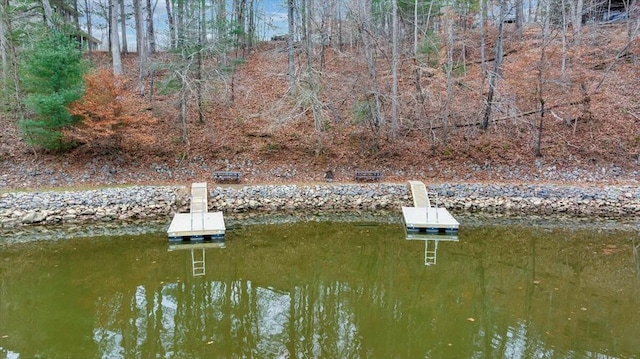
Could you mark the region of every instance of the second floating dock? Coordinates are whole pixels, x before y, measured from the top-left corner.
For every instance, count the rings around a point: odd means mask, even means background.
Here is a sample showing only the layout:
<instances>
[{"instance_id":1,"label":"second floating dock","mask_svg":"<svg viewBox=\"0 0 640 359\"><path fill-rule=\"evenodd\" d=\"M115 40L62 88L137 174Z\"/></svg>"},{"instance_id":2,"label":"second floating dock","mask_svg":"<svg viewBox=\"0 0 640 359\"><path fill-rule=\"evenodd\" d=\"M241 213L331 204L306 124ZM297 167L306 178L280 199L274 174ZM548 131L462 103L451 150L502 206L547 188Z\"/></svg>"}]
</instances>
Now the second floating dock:
<instances>
[{"instance_id":1,"label":"second floating dock","mask_svg":"<svg viewBox=\"0 0 640 359\"><path fill-rule=\"evenodd\" d=\"M426 188L423 182L419 181L409 181L410 188L412 193L412 197L414 201L414 207L402 207L404 221L407 231L414 232L441 232L454 233L458 231L459 223L445 208L438 207L437 200L435 206L431 204Z\"/></svg>"}]
</instances>

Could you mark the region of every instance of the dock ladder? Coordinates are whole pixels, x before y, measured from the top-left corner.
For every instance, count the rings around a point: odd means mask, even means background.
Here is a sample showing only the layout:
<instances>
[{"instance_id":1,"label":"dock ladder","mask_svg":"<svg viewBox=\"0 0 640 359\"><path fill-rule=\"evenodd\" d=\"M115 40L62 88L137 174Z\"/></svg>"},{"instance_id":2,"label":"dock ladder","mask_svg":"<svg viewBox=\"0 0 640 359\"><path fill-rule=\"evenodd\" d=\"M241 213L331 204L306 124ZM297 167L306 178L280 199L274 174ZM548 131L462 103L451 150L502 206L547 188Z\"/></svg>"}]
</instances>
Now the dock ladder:
<instances>
[{"instance_id":1,"label":"dock ladder","mask_svg":"<svg viewBox=\"0 0 640 359\"><path fill-rule=\"evenodd\" d=\"M192 269L193 277L198 276L204 276L206 272L206 266L205 249L206 248L202 247L200 256L197 256L195 249L191 247Z\"/></svg>"},{"instance_id":2,"label":"dock ladder","mask_svg":"<svg viewBox=\"0 0 640 359\"><path fill-rule=\"evenodd\" d=\"M436 240L425 240L425 265L427 266L436 264L437 255L438 241ZM434 244L432 245L434 246L430 246L430 243Z\"/></svg>"}]
</instances>

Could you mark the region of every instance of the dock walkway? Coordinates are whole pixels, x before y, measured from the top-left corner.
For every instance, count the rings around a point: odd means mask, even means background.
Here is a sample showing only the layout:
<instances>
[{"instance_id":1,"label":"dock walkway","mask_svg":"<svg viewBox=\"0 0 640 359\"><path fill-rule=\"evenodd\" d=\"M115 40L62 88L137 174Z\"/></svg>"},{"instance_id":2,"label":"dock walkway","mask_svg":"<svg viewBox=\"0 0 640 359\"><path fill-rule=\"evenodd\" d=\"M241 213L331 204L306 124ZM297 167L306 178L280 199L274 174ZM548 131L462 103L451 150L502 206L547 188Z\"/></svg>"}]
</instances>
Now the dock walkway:
<instances>
[{"instance_id":1,"label":"dock walkway","mask_svg":"<svg viewBox=\"0 0 640 359\"><path fill-rule=\"evenodd\" d=\"M414 207L431 207L430 202L426 188L424 183L420 181L408 181L410 186L411 191L414 204Z\"/></svg>"}]
</instances>

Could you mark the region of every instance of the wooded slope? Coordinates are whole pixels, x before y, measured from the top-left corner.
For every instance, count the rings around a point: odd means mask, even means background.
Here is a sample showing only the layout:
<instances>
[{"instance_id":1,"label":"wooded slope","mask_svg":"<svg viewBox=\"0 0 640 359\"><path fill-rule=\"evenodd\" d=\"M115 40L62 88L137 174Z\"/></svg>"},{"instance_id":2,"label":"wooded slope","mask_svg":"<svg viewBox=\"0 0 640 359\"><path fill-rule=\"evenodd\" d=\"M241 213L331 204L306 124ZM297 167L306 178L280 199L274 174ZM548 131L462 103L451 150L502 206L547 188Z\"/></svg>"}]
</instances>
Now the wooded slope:
<instances>
[{"instance_id":1,"label":"wooded slope","mask_svg":"<svg viewBox=\"0 0 640 359\"><path fill-rule=\"evenodd\" d=\"M81 145L67 154L35 153L20 140L16 128L10 123L2 137L0 159L7 168L14 162L54 167L63 162L65 171L85 173L89 163L107 163L123 172L149 172L149 177L167 181L161 170L189 169L187 177L206 180L212 170L241 170L245 181L320 181L326 170L332 170L339 180L350 180L353 169L381 169L388 178L430 177L447 180L511 180L550 168L559 173L567 169L637 171L640 160L640 51L637 38L629 44L626 24L591 27L584 26L581 44L564 45L558 35L545 45L537 28L528 29L520 42L511 28L506 27L502 76L498 79L489 126L485 131L480 127L486 109L488 83L481 66L477 30L460 34L452 51L454 62L451 87L447 89L446 45L419 65L403 49L399 70L399 112L397 129L390 126L391 92L390 53L376 52L378 90L387 123L376 124L371 117L373 85L361 46L346 43L340 48L314 47L313 72L306 71L303 51L296 52L298 88L296 96L288 96L286 42L275 41L259 44L231 74L209 77L204 87L203 119L199 119L194 93L188 93L187 123L179 121L179 92L167 85L168 69L154 73L154 96L140 96L137 90L137 60L135 55L125 55L126 77L114 81L109 72L109 55L100 52L90 55L95 68L87 78L87 95L74 110L85 117L84 125L67 133ZM171 64L172 54L155 54L155 63ZM485 55L491 61L493 44L489 41Z\"/></svg>"}]
</instances>

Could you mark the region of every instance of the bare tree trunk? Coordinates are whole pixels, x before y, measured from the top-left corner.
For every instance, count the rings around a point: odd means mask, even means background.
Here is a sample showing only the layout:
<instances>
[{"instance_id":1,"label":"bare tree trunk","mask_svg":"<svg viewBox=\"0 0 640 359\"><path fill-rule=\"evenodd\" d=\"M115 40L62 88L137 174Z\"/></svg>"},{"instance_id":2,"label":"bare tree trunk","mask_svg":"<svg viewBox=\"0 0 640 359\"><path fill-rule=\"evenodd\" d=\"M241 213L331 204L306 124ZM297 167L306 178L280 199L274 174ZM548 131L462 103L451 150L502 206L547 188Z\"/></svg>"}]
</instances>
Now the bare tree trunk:
<instances>
[{"instance_id":1,"label":"bare tree trunk","mask_svg":"<svg viewBox=\"0 0 640 359\"><path fill-rule=\"evenodd\" d=\"M454 22L454 15L451 9L445 18L447 29L447 59L446 72L447 82L446 84L447 94L445 102L445 112L443 118L443 123L442 142L446 147L448 134L448 125L450 121L451 103L453 96L452 80L453 60L454 32L453 28Z\"/></svg>"},{"instance_id":2,"label":"bare tree trunk","mask_svg":"<svg viewBox=\"0 0 640 359\"><path fill-rule=\"evenodd\" d=\"M414 23L413 34L413 54L415 86L415 94L419 104L422 104L424 101L424 97L422 94L421 80L422 74L421 67L418 61L418 48L419 44L418 35L419 31L418 20L418 0L414 0L414 13L413 19ZM420 109L421 105L416 108Z\"/></svg>"},{"instance_id":3,"label":"bare tree trunk","mask_svg":"<svg viewBox=\"0 0 640 359\"><path fill-rule=\"evenodd\" d=\"M629 44L633 43L637 34L638 30L640 27L640 15L639 17L640 9L640 5L637 4L637 0L630 0L630 5L626 9L628 16L629 20L627 22L627 32L628 40L627 40ZM627 52L624 52L626 56L628 53L628 46L627 48ZM626 0L625 3L629 3L629 0Z\"/></svg>"},{"instance_id":4,"label":"bare tree trunk","mask_svg":"<svg viewBox=\"0 0 640 359\"><path fill-rule=\"evenodd\" d=\"M561 2L562 28L562 32L561 36L562 42L562 52L561 50L562 55L561 66L561 77L564 82L566 72L567 48L568 18L566 7L566 0L562 0Z\"/></svg>"},{"instance_id":5,"label":"bare tree trunk","mask_svg":"<svg viewBox=\"0 0 640 359\"><path fill-rule=\"evenodd\" d=\"M413 19L414 23L413 30L413 51L414 57L417 57L418 51L418 35L419 31L418 20L418 0L414 0L414 8Z\"/></svg>"},{"instance_id":6,"label":"bare tree trunk","mask_svg":"<svg viewBox=\"0 0 640 359\"><path fill-rule=\"evenodd\" d=\"M342 25L343 27L342 20L342 7L338 5L336 5L337 18L338 28L338 48L341 52L343 48L343 42Z\"/></svg>"},{"instance_id":7,"label":"bare tree trunk","mask_svg":"<svg viewBox=\"0 0 640 359\"><path fill-rule=\"evenodd\" d=\"M182 143L188 143L188 134L187 111L187 91L186 74L183 74L182 80L182 84L181 89L179 93L179 114L180 122L182 125Z\"/></svg>"},{"instance_id":8,"label":"bare tree trunk","mask_svg":"<svg viewBox=\"0 0 640 359\"><path fill-rule=\"evenodd\" d=\"M226 0L217 0L216 23L216 27L217 37L221 42L226 36Z\"/></svg>"},{"instance_id":9,"label":"bare tree trunk","mask_svg":"<svg viewBox=\"0 0 640 359\"><path fill-rule=\"evenodd\" d=\"M143 96L145 91L145 87L144 80L147 76L146 71L147 49L147 45L145 39L146 32L144 28L144 24L141 4L141 0L133 0L133 6L136 31L136 44L139 62L138 85L138 90L140 95Z\"/></svg>"},{"instance_id":10,"label":"bare tree trunk","mask_svg":"<svg viewBox=\"0 0 640 359\"><path fill-rule=\"evenodd\" d=\"M535 156L538 157L542 157L541 147L543 127L543 123L545 111L545 102L540 89L539 97L538 100L539 100L540 108L540 115L538 127L537 138L535 150Z\"/></svg>"},{"instance_id":11,"label":"bare tree trunk","mask_svg":"<svg viewBox=\"0 0 640 359\"><path fill-rule=\"evenodd\" d=\"M360 12L359 25L361 29L361 34L365 52L371 85L371 95L373 99L373 105L371 113L373 123L378 135L384 123L384 116L382 110L382 101L378 83L375 56L375 48L373 42L373 31L371 27L372 22L371 7L371 0L364 0Z\"/></svg>"},{"instance_id":12,"label":"bare tree trunk","mask_svg":"<svg viewBox=\"0 0 640 359\"><path fill-rule=\"evenodd\" d=\"M146 21L147 26L146 30L146 39L148 43L149 47L149 52L152 54L156 52L156 46L154 24L153 16L155 4L152 8L151 0L146 0L146 4L145 9L147 14ZM167 0L167 9L168 19L171 19L171 14L169 10L170 7Z\"/></svg>"},{"instance_id":13,"label":"bare tree trunk","mask_svg":"<svg viewBox=\"0 0 640 359\"><path fill-rule=\"evenodd\" d=\"M176 44L177 48L180 49L184 48L185 42L185 31L186 33L185 24L185 0L176 0L176 7L174 7L175 24Z\"/></svg>"},{"instance_id":14,"label":"bare tree trunk","mask_svg":"<svg viewBox=\"0 0 640 359\"><path fill-rule=\"evenodd\" d=\"M296 95L295 63L294 54L294 30L295 0L288 0L288 36L287 40L288 44L288 67L289 89L289 93L292 97Z\"/></svg>"},{"instance_id":15,"label":"bare tree trunk","mask_svg":"<svg viewBox=\"0 0 640 359\"><path fill-rule=\"evenodd\" d=\"M206 19L206 13L205 11L206 7L205 0L201 0L199 5L198 40L198 51L196 54L196 89L197 95L198 117L198 122L203 125L204 122L203 90L203 49L205 45Z\"/></svg>"},{"instance_id":16,"label":"bare tree trunk","mask_svg":"<svg viewBox=\"0 0 640 359\"><path fill-rule=\"evenodd\" d=\"M82 28L80 28L79 15L75 16L74 17L74 23L76 31L78 31ZM78 0L73 0L73 8L76 14L79 14Z\"/></svg>"},{"instance_id":17,"label":"bare tree trunk","mask_svg":"<svg viewBox=\"0 0 640 359\"><path fill-rule=\"evenodd\" d=\"M144 32L145 34L144 24L142 16L141 0L132 0L132 4L133 10L134 20L136 36L136 51L139 56L142 54L141 48L147 46L144 42Z\"/></svg>"},{"instance_id":18,"label":"bare tree trunk","mask_svg":"<svg viewBox=\"0 0 640 359\"><path fill-rule=\"evenodd\" d=\"M128 51L127 37L126 22L126 12L125 7L124 0L119 0L120 8L120 14L121 30L122 44L121 42L122 49L122 53L127 53Z\"/></svg>"},{"instance_id":19,"label":"bare tree trunk","mask_svg":"<svg viewBox=\"0 0 640 359\"><path fill-rule=\"evenodd\" d=\"M248 15L248 34L247 45L248 49L252 48L254 44L253 43L255 38L256 26L256 18L254 6L254 1L256 0L250 0L249 2Z\"/></svg>"},{"instance_id":20,"label":"bare tree trunk","mask_svg":"<svg viewBox=\"0 0 640 359\"><path fill-rule=\"evenodd\" d=\"M9 71L8 70L8 62L7 49L9 45L5 34L7 26L5 22L7 21L7 15L5 11L8 0L2 0L0 3L0 58L2 70L2 85L4 86L5 82L8 78Z\"/></svg>"},{"instance_id":21,"label":"bare tree trunk","mask_svg":"<svg viewBox=\"0 0 640 359\"><path fill-rule=\"evenodd\" d=\"M331 24L327 21L332 12L331 8L333 1L327 1L321 8L321 16L320 26L318 30L320 35L320 44L321 48L320 53L320 67L321 71L325 69L326 60L325 53L329 38L327 28Z\"/></svg>"},{"instance_id":22,"label":"bare tree trunk","mask_svg":"<svg viewBox=\"0 0 640 359\"><path fill-rule=\"evenodd\" d=\"M297 10L296 14L298 17L298 26L297 31L298 29L299 40L302 41L306 40L306 34L308 33L307 29L307 25L306 16L307 16L305 0L297 0Z\"/></svg>"},{"instance_id":23,"label":"bare tree trunk","mask_svg":"<svg viewBox=\"0 0 640 359\"><path fill-rule=\"evenodd\" d=\"M305 14L304 19L305 25L304 30L305 28L304 38L306 45L307 71L310 76L312 75L313 65L313 46L312 31L312 21L311 0L302 0L303 4L303 10ZM309 77L310 82L312 77Z\"/></svg>"},{"instance_id":24,"label":"bare tree trunk","mask_svg":"<svg viewBox=\"0 0 640 359\"><path fill-rule=\"evenodd\" d=\"M317 133L321 132L323 129L323 120L321 103L319 99L319 93L320 89L318 77L315 71L313 61L313 36L312 11L313 5L312 0L302 0L302 8L304 12L303 22L305 22L304 31L304 39L306 44L305 48L307 65L306 63L306 79L307 93L305 97L309 99L314 122L314 127Z\"/></svg>"},{"instance_id":25,"label":"bare tree trunk","mask_svg":"<svg viewBox=\"0 0 640 359\"><path fill-rule=\"evenodd\" d=\"M500 8L500 15L497 38L495 48L495 56L493 70L489 75L490 76L489 83L489 88L487 96L487 101L483 121L481 127L484 131L488 128L493 106L493 100L497 79L500 75L500 72L503 55L502 43L503 41L503 25L506 14L506 0L502 0Z\"/></svg>"},{"instance_id":26,"label":"bare tree trunk","mask_svg":"<svg viewBox=\"0 0 640 359\"><path fill-rule=\"evenodd\" d=\"M89 0L85 0L84 6L85 4L86 19L88 38L89 36L88 43L88 49L89 53L92 53L93 49L93 28L92 24L93 2Z\"/></svg>"},{"instance_id":27,"label":"bare tree trunk","mask_svg":"<svg viewBox=\"0 0 640 359\"><path fill-rule=\"evenodd\" d=\"M418 9L419 0L414 0L414 46L413 53L414 51L415 77L415 87L418 104L423 105L425 100L421 84L422 72L421 65L418 60L418 52L419 40L418 36L419 32ZM433 4L433 2L429 2L429 8L427 14L427 18L423 26L428 29L430 26L431 13ZM423 106L418 106L419 111L422 111Z\"/></svg>"},{"instance_id":28,"label":"bare tree trunk","mask_svg":"<svg viewBox=\"0 0 640 359\"><path fill-rule=\"evenodd\" d=\"M574 24L574 30L576 34L578 40L578 44L580 43L582 27L584 15L585 15L584 0L577 0L577 15Z\"/></svg>"},{"instance_id":29,"label":"bare tree trunk","mask_svg":"<svg viewBox=\"0 0 640 359\"><path fill-rule=\"evenodd\" d=\"M246 0L234 0L234 10L236 21L237 30L236 41L236 51L240 48L242 55L240 56L244 58L246 47Z\"/></svg>"},{"instance_id":30,"label":"bare tree trunk","mask_svg":"<svg viewBox=\"0 0 640 359\"><path fill-rule=\"evenodd\" d=\"M538 68L536 90L537 99L540 106L540 116L538 125L536 142L534 152L536 157L542 157L541 147L545 108L545 102L543 92L544 91L543 84L544 86L543 78L544 70L547 62L546 53L546 47L548 44L550 36L549 29L551 18L550 11L551 7L549 2L546 3L546 17L542 20L544 21L541 53Z\"/></svg>"},{"instance_id":31,"label":"bare tree trunk","mask_svg":"<svg viewBox=\"0 0 640 359\"><path fill-rule=\"evenodd\" d=\"M12 26L11 19L6 13L9 4L9 0L0 0L0 28L2 32L0 39L2 47L2 61L3 81L2 85L7 87L7 102L10 102L11 97L9 87L13 87L13 95L15 102L14 106L11 106L12 111L9 111L14 114L16 119L23 119L23 108L19 74L19 66L17 60L16 44L6 35L12 33Z\"/></svg>"},{"instance_id":32,"label":"bare tree trunk","mask_svg":"<svg viewBox=\"0 0 640 359\"><path fill-rule=\"evenodd\" d=\"M398 129L398 109L399 105L398 92L398 61L399 63L398 42L398 5L397 0L392 0L392 73L392 103L391 126L391 137L395 139Z\"/></svg>"},{"instance_id":33,"label":"bare tree trunk","mask_svg":"<svg viewBox=\"0 0 640 359\"><path fill-rule=\"evenodd\" d=\"M124 72L122 62L120 50L119 38L118 29L118 2L123 0L110 0L111 15L110 22L110 28L111 48L112 62L113 74L117 76L123 75Z\"/></svg>"},{"instance_id":34,"label":"bare tree trunk","mask_svg":"<svg viewBox=\"0 0 640 359\"><path fill-rule=\"evenodd\" d=\"M169 30L170 34L170 49L176 49L176 28L174 18L172 12L171 6L171 2L170 0L166 0L165 2L167 14Z\"/></svg>"},{"instance_id":35,"label":"bare tree trunk","mask_svg":"<svg viewBox=\"0 0 640 359\"><path fill-rule=\"evenodd\" d=\"M49 28L53 28L55 25L53 18L53 13L51 5L49 0L41 0L41 2L44 12L45 19L46 23Z\"/></svg>"},{"instance_id":36,"label":"bare tree trunk","mask_svg":"<svg viewBox=\"0 0 640 359\"><path fill-rule=\"evenodd\" d=\"M584 0L575 0L575 4L573 0L571 1L572 9L572 14L573 40L575 44L579 45L581 42L581 38L582 20L584 9Z\"/></svg>"},{"instance_id":37,"label":"bare tree trunk","mask_svg":"<svg viewBox=\"0 0 640 359\"><path fill-rule=\"evenodd\" d=\"M523 0L516 0L515 5L515 18L517 34L517 39L521 40L523 36L524 17L523 10Z\"/></svg>"},{"instance_id":38,"label":"bare tree trunk","mask_svg":"<svg viewBox=\"0 0 640 359\"><path fill-rule=\"evenodd\" d=\"M486 47L486 26L487 0L479 0L480 14L480 55L482 74L482 82L483 80L482 88L484 88L484 81L486 77L487 73L486 54L485 55Z\"/></svg>"},{"instance_id":39,"label":"bare tree trunk","mask_svg":"<svg viewBox=\"0 0 640 359\"><path fill-rule=\"evenodd\" d=\"M8 31L9 25L9 20L6 11L8 4L8 0L0 0L0 55L2 71L2 76L0 80L0 86L6 90L1 92L0 107L4 109L6 104L10 104L10 96L8 86L10 79L9 59L8 48L13 45L9 43L6 34Z\"/></svg>"}]
</instances>

